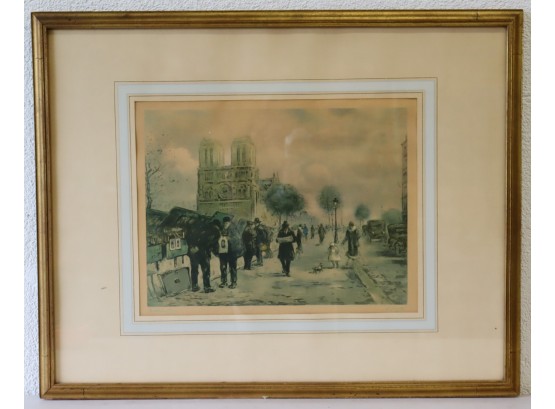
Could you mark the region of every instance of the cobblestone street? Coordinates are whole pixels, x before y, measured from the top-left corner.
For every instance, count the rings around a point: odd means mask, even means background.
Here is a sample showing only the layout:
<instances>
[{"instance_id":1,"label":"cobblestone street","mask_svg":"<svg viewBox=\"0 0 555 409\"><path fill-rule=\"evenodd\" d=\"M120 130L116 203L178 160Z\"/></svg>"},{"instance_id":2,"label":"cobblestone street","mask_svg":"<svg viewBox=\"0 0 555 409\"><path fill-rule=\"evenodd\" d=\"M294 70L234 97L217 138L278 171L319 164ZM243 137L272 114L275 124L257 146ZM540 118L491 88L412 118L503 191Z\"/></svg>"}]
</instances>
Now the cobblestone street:
<instances>
[{"instance_id":1,"label":"cobblestone street","mask_svg":"<svg viewBox=\"0 0 555 409\"><path fill-rule=\"evenodd\" d=\"M303 252L293 260L290 278L282 274L279 260L275 257L264 259L264 266L253 266L253 270L244 270L242 258L238 260L238 285L236 289L220 288L219 259L212 256L211 265L211 274L212 287L217 291L210 293L185 291L176 295L164 297L151 301L151 306L226 306L267 305L335 305L396 304L406 303L406 288L407 282L406 259L391 256L381 242L369 243L361 239L361 256L354 265L345 266L347 258L343 255L339 268L331 268L331 264L327 261L327 240L320 246L316 238L303 243ZM318 267L321 262L323 266L322 270L314 273L314 268ZM340 246L341 254L345 253L345 249Z\"/></svg>"}]
</instances>

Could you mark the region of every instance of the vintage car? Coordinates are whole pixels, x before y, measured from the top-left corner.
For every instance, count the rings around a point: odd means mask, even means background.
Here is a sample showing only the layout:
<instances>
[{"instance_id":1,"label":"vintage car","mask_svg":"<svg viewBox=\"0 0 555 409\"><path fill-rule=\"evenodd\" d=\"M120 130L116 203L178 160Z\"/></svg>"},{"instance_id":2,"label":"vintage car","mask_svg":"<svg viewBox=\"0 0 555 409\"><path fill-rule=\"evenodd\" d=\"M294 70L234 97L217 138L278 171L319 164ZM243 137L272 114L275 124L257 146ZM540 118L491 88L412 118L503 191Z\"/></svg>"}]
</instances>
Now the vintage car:
<instances>
[{"instance_id":1,"label":"vintage car","mask_svg":"<svg viewBox=\"0 0 555 409\"><path fill-rule=\"evenodd\" d=\"M405 224L391 224L387 226L387 233L388 237L387 244L390 251L397 256L401 256L406 254L407 248L407 229Z\"/></svg>"},{"instance_id":2,"label":"vintage car","mask_svg":"<svg viewBox=\"0 0 555 409\"><path fill-rule=\"evenodd\" d=\"M381 241L385 241L386 233L385 225L385 221L381 220L371 220L367 222L366 230L367 238L371 241L376 240Z\"/></svg>"}]
</instances>

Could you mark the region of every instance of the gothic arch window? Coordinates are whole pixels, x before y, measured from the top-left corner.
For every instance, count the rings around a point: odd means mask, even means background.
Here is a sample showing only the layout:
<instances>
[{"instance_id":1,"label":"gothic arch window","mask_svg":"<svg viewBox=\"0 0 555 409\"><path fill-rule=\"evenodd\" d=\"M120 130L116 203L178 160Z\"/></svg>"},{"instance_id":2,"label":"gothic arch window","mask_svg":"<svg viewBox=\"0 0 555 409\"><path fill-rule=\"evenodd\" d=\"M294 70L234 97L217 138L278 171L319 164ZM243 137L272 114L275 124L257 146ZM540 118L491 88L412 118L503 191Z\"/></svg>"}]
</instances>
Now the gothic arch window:
<instances>
[{"instance_id":1,"label":"gothic arch window","mask_svg":"<svg viewBox=\"0 0 555 409\"><path fill-rule=\"evenodd\" d=\"M246 152L246 148L247 147L243 146L242 151L243 158L243 162L245 165L247 161Z\"/></svg>"},{"instance_id":2,"label":"gothic arch window","mask_svg":"<svg viewBox=\"0 0 555 409\"><path fill-rule=\"evenodd\" d=\"M208 199L212 199L213 197L213 190L210 188L206 188L205 193L205 198Z\"/></svg>"},{"instance_id":3,"label":"gothic arch window","mask_svg":"<svg viewBox=\"0 0 555 409\"><path fill-rule=\"evenodd\" d=\"M210 151L210 165L214 166L213 165L214 163L213 156L213 148L211 148Z\"/></svg>"},{"instance_id":4,"label":"gothic arch window","mask_svg":"<svg viewBox=\"0 0 555 409\"><path fill-rule=\"evenodd\" d=\"M237 190L239 190L239 194L241 198L244 198L246 195L246 186L244 185L240 185L239 189Z\"/></svg>"}]
</instances>

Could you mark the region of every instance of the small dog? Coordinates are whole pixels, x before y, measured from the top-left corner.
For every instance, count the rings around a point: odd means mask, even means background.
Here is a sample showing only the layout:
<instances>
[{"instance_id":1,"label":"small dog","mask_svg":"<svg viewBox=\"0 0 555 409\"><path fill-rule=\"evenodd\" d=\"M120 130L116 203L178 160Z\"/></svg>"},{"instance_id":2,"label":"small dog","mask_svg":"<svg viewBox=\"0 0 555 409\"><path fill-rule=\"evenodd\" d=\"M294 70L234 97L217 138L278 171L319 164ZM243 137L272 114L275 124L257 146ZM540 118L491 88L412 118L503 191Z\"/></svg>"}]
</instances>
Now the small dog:
<instances>
[{"instance_id":1,"label":"small dog","mask_svg":"<svg viewBox=\"0 0 555 409\"><path fill-rule=\"evenodd\" d=\"M319 265L313 268L312 273L316 274L322 272L323 268L324 268L322 263L319 264Z\"/></svg>"}]
</instances>

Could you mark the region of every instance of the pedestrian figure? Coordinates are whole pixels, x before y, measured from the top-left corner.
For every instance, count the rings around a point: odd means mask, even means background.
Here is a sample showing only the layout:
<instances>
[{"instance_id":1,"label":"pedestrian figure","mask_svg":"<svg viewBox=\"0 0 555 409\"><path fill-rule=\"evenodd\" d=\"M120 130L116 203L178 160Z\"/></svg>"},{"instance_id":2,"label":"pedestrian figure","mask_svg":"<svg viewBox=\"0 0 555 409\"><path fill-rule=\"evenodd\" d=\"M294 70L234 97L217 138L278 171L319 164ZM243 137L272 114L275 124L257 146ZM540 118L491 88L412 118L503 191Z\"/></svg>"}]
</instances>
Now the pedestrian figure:
<instances>
[{"instance_id":1,"label":"pedestrian figure","mask_svg":"<svg viewBox=\"0 0 555 409\"><path fill-rule=\"evenodd\" d=\"M203 288L205 293L210 293L216 291L211 287L210 278L210 264L211 252L217 253L217 238L219 235L217 226L213 225L205 225L200 222L195 225L191 225L187 230L185 237L188 247L188 256L190 260L191 270L191 277L192 291L196 292L200 290L198 283L199 265L202 272Z\"/></svg>"},{"instance_id":2,"label":"pedestrian figure","mask_svg":"<svg viewBox=\"0 0 555 409\"><path fill-rule=\"evenodd\" d=\"M308 238L308 231L309 231L307 226L305 223L303 226L303 232L304 240L307 240Z\"/></svg>"},{"instance_id":3,"label":"pedestrian figure","mask_svg":"<svg viewBox=\"0 0 555 409\"><path fill-rule=\"evenodd\" d=\"M257 265L263 266L263 256L262 252L267 242L267 233L259 218L255 218L254 224L255 234L255 253L257 261Z\"/></svg>"},{"instance_id":4,"label":"pedestrian figure","mask_svg":"<svg viewBox=\"0 0 555 409\"><path fill-rule=\"evenodd\" d=\"M360 234L355 225L351 220L345 234L345 238L343 239L342 244L346 242L348 243L348 248L346 254L349 260L354 261L358 256L358 250L359 246Z\"/></svg>"},{"instance_id":5,"label":"pedestrian figure","mask_svg":"<svg viewBox=\"0 0 555 409\"><path fill-rule=\"evenodd\" d=\"M339 268L339 262L341 259L339 252L339 250L336 244L337 243L332 242L329 247L328 250L328 259L331 263L332 268Z\"/></svg>"},{"instance_id":6,"label":"pedestrian figure","mask_svg":"<svg viewBox=\"0 0 555 409\"><path fill-rule=\"evenodd\" d=\"M313 239L315 235L315 229L314 225L311 225L310 232L310 236L311 234L310 238Z\"/></svg>"},{"instance_id":7,"label":"pedestrian figure","mask_svg":"<svg viewBox=\"0 0 555 409\"><path fill-rule=\"evenodd\" d=\"M278 257L281 263L282 267L282 273L286 275L286 276L290 276L290 266L291 262L294 258L294 248L293 244L296 240L294 232L290 229L287 221L284 221L276 239L279 244Z\"/></svg>"},{"instance_id":8,"label":"pedestrian figure","mask_svg":"<svg viewBox=\"0 0 555 409\"><path fill-rule=\"evenodd\" d=\"M323 242L326 234L326 230L323 225L324 224L320 224L318 228L319 242L320 246Z\"/></svg>"},{"instance_id":9,"label":"pedestrian figure","mask_svg":"<svg viewBox=\"0 0 555 409\"><path fill-rule=\"evenodd\" d=\"M255 249L256 247L255 242L256 234L253 225L253 221L247 221L247 224L242 234L242 239L244 247L244 270L251 270L252 259L255 253Z\"/></svg>"},{"instance_id":10,"label":"pedestrian figure","mask_svg":"<svg viewBox=\"0 0 555 409\"><path fill-rule=\"evenodd\" d=\"M303 234L302 227L299 225L297 228L295 235L296 237L296 241L297 247L296 251L299 255L303 253L302 242L303 238Z\"/></svg>"},{"instance_id":11,"label":"pedestrian figure","mask_svg":"<svg viewBox=\"0 0 555 409\"><path fill-rule=\"evenodd\" d=\"M237 287L237 263L238 253L240 250L234 241L232 236L231 219L227 216L223 218L223 226L220 232L220 236L218 240L218 254L220 262L220 274L221 272L219 288L224 288L228 285L227 276L228 268L230 275L231 283L229 284L229 288L233 289Z\"/></svg>"}]
</instances>

